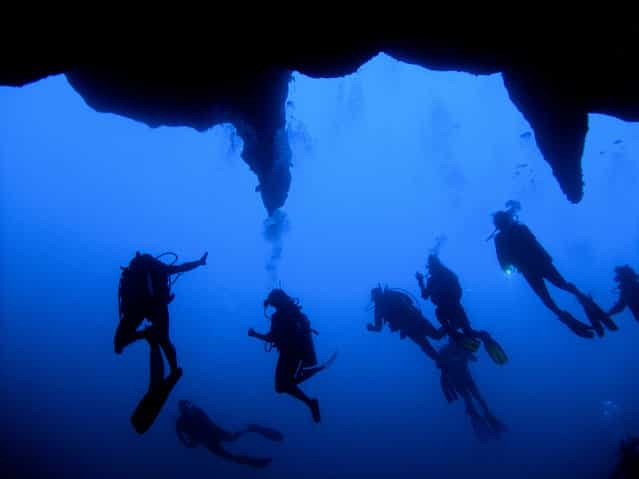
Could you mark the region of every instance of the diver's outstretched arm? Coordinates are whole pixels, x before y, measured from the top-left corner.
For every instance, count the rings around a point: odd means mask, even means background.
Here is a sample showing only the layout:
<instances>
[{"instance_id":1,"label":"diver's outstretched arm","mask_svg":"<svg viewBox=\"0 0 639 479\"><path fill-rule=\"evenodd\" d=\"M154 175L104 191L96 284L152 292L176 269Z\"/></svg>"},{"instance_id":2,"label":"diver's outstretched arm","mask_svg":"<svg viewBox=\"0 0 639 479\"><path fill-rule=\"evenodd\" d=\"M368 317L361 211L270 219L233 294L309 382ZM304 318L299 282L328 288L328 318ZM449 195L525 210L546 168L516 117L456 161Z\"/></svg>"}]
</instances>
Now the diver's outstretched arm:
<instances>
[{"instance_id":1,"label":"diver's outstretched arm","mask_svg":"<svg viewBox=\"0 0 639 479\"><path fill-rule=\"evenodd\" d=\"M430 290L424 283L424 276L421 272L417 272L416 274L416 278L418 282L418 284L420 288L421 297L425 300L429 299L430 294Z\"/></svg>"},{"instance_id":2,"label":"diver's outstretched arm","mask_svg":"<svg viewBox=\"0 0 639 479\"><path fill-rule=\"evenodd\" d=\"M248 336L256 338L260 340L268 342L272 342L272 337L271 333L263 334L257 332L252 328L250 328L248 332Z\"/></svg>"},{"instance_id":3,"label":"diver's outstretched arm","mask_svg":"<svg viewBox=\"0 0 639 479\"><path fill-rule=\"evenodd\" d=\"M168 274L175 274L187 272L192 270L200 266L206 265L206 260L208 255L208 251L198 260L190 262L186 262L180 265L171 265L167 266L167 270Z\"/></svg>"},{"instance_id":4,"label":"diver's outstretched arm","mask_svg":"<svg viewBox=\"0 0 639 479\"><path fill-rule=\"evenodd\" d=\"M264 468L271 464L272 460L271 458L258 458L247 456L233 454L227 451L217 443L208 446L208 450L212 453L222 458L239 464L246 465L257 468Z\"/></svg>"},{"instance_id":5,"label":"diver's outstretched arm","mask_svg":"<svg viewBox=\"0 0 639 479\"><path fill-rule=\"evenodd\" d=\"M621 312L625 309L626 305L625 300L621 297L620 297L617 303L609 310L608 315L612 315L617 314Z\"/></svg>"}]
</instances>

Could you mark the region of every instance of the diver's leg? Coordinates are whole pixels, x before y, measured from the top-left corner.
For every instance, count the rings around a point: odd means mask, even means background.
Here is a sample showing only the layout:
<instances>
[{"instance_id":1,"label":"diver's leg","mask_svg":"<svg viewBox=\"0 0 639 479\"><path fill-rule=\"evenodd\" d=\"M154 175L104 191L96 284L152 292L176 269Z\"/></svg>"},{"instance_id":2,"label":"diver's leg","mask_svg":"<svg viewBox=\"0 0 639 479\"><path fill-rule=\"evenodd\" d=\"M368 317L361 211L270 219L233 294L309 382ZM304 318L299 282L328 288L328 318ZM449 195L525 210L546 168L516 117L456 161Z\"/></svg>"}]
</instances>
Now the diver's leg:
<instances>
[{"instance_id":1,"label":"diver's leg","mask_svg":"<svg viewBox=\"0 0 639 479\"><path fill-rule=\"evenodd\" d=\"M268 466L272 462L272 458L258 458L247 456L233 454L226 450L218 443L212 443L207 445L208 450L215 455L224 459L238 464L247 465L252 467L261 468Z\"/></svg>"},{"instance_id":2,"label":"diver's leg","mask_svg":"<svg viewBox=\"0 0 639 479\"><path fill-rule=\"evenodd\" d=\"M169 316L168 307L165 305L160 305L154 312L152 320L154 333L158 342L162 349L170 367L170 373L174 374L178 369L176 350L170 339L169 332Z\"/></svg>"},{"instance_id":3,"label":"diver's leg","mask_svg":"<svg viewBox=\"0 0 639 479\"><path fill-rule=\"evenodd\" d=\"M551 283L560 289L568 292L580 298L584 297L583 293L580 292L574 284L568 282L560 273L552 263L547 266L544 277Z\"/></svg>"},{"instance_id":4,"label":"diver's leg","mask_svg":"<svg viewBox=\"0 0 639 479\"><path fill-rule=\"evenodd\" d=\"M470 372L467 372L465 381L469 392L477 401L480 405L484 413L492 415L489 409L487 404L481 395L476 384L474 380L470 374Z\"/></svg>"},{"instance_id":5,"label":"diver's leg","mask_svg":"<svg viewBox=\"0 0 639 479\"><path fill-rule=\"evenodd\" d=\"M482 397L476 384L469 371L467 381L469 386L469 390L473 396L479 403L484 413L484 416L497 438L502 433L507 431L507 427L492 413L483 397Z\"/></svg>"},{"instance_id":6,"label":"diver's leg","mask_svg":"<svg viewBox=\"0 0 639 479\"><path fill-rule=\"evenodd\" d=\"M162 354L160 348L158 344L150 341L150 381L149 390L161 385L164 380L164 363L162 358Z\"/></svg>"},{"instance_id":7,"label":"diver's leg","mask_svg":"<svg viewBox=\"0 0 639 479\"><path fill-rule=\"evenodd\" d=\"M563 312L556 304L552 298L545 284L543 276L534 275L530 273L523 273L524 277L531 287L537 296L541 299L545 306L557 315L561 315Z\"/></svg>"},{"instance_id":8,"label":"diver's leg","mask_svg":"<svg viewBox=\"0 0 639 479\"><path fill-rule=\"evenodd\" d=\"M427 356L437 362L438 354L435 349L428 340L425 335L423 336L419 336L415 334L410 334L408 337L416 344L420 347L420 348Z\"/></svg>"},{"instance_id":9,"label":"diver's leg","mask_svg":"<svg viewBox=\"0 0 639 479\"><path fill-rule=\"evenodd\" d=\"M129 313L118 324L114 338L114 350L116 354L121 354L124 348L130 344L141 339L144 339L145 336L143 331L138 331L137 329L144 320L144 315L137 313Z\"/></svg>"},{"instance_id":10,"label":"diver's leg","mask_svg":"<svg viewBox=\"0 0 639 479\"><path fill-rule=\"evenodd\" d=\"M591 327L574 318L569 312L561 310L551 298L542 276L534 276L524 272L524 276L532 288L546 306L558 316L559 320L563 323L577 335L586 338L591 338L595 335Z\"/></svg>"},{"instance_id":11,"label":"diver's leg","mask_svg":"<svg viewBox=\"0 0 639 479\"><path fill-rule=\"evenodd\" d=\"M297 385L295 381L295 375L300 361L293 356L281 352L276 366L275 383L275 389L277 393L285 393L301 401L309 407L316 422L319 422L319 404L317 400L309 398Z\"/></svg>"}]
</instances>

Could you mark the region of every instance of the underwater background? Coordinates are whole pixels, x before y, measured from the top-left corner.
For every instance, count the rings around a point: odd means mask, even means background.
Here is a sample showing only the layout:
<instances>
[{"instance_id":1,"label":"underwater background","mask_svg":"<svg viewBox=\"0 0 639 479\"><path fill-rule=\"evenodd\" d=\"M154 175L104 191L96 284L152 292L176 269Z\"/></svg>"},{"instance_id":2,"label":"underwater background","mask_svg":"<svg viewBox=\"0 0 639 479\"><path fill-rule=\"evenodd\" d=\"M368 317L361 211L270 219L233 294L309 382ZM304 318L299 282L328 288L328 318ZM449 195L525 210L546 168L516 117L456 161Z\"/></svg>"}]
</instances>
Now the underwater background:
<instances>
[{"instance_id":1,"label":"underwater background","mask_svg":"<svg viewBox=\"0 0 639 479\"><path fill-rule=\"evenodd\" d=\"M621 330L588 341L575 336L547 310L518 273L507 277L498 266L493 242L485 240L493 230L491 214L512 199L522 202L520 217L552 255L558 270L607 309L616 301L612 268L623 263L639 268L639 125L592 114L583 159L585 198L575 206L566 199L536 147L530 126L509 100L500 75L478 76L463 73L430 71L379 55L350 77L315 80L296 73L288 91L287 127L293 153L292 184L286 207L288 229L280 239L268 241L264 235L266 213L256 190L257 179L240 157L243 145L231 126L222 125L203 133L176 127L153 128L115 115L95 113L60 75L20 88L0 88L0 440L4 477L136 478L285 477L324 478L410 476L519 478L606 477L614 463L622 435L639 433L639 325L627 310L614 318ZM462 301L474 327L489 330L508 352L510 363L496 367L482 349L471 369L487 402L510 429L500 442L480 443L473 434L461 401L448 405L441 392L437 367L412 343L385 329L380 335L366 332L370 289L380 283L418 293L415 274L440 238L440 259L458 275L464 291ZM171 333L184 373L152 429L137 436L128 419L148 386L148 345L139 341L117 357L113 351L119 273L137 251L159 254L171 250L188 262L209 251L208 265L184 275L175 285L176 300L170 305ZM321 401L322 424L314 424L303 404L273 391L275 354L247 336L247 329L268 330L261 304L271 287L280 285L299 300L317 331L316 346L321 361L338 349L336 364L304 384L303 389ZM253 421L283 431L286 441L277 445L249 435L228 449L274 459L269 469L255 470L223 461L202 448L186 449L174 435L178 399L190 399L222 426L235 429ZM572 296L550 287L559 305L585 321L584 313ZM432 304L419 301L426 316L435 322Z\"/></svg>"}]
</instances>

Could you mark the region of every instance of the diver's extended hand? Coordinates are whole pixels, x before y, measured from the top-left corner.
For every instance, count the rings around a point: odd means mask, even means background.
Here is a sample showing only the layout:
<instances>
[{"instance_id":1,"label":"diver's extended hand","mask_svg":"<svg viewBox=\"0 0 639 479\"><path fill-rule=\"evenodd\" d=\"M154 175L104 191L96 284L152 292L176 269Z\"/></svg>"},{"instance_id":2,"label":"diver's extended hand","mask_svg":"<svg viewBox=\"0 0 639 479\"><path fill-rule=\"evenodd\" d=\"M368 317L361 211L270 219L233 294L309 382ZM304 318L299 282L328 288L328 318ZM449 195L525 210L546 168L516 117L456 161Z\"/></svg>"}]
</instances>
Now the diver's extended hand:
<instances>
[{"instance_id":1,"label":"diver's extended hand","mask_svg":"<svg viewBox=\"0 0 639 479\"><path fill-rule=\"evenodd\" d=\"M256 336L256 332L255 331L253 328L249 328L248 332L248 336L250 337L254 337Z\"/></svg>"},{"instance_id":2,"label":"diver's extended hand","mask_svg":"<svg viewBox=\"0 0 639 479\"><path fill-rule=\"evenodd\" d=\"M369 331L373 331L371 332L377 331L377 330L374 324L370 323L369 322L366 326L366 329Z\"/></svg>"},{"instance_id":3,"label":"diver's extended hand","mask_svg":"<svg viewBox=\"0 0 639 479\"><path fill-rule=\"evenodd\" d=\"M418 271L419 272L416 272L416 276L415 274L417 280L420 285L423 284L424 278L424 274Z\"/></svg>"},{"instance_id":4,"label":"diver's extended hand","mask_svg":"<svg viewBox=\"0 0 639 479\"><path fill-rule=\"evenodd\" d=\"M208 252L205 252L202 256L199 261L198 260L200 266L202 266L206 265L206 261L208 256Z\"/></svg>"}]
</instances>

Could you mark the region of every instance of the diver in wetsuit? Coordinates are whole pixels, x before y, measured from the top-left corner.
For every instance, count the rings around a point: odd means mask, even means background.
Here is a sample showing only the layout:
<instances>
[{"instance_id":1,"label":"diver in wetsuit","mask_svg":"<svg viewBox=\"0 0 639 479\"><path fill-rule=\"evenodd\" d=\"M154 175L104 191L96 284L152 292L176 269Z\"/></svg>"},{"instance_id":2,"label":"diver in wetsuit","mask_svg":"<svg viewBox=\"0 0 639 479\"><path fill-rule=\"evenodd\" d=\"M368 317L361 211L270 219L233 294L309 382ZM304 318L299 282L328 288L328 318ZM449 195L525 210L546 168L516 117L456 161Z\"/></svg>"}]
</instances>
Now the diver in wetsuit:
<instances>
[{"instance_id":1,"label":"diver in wetsuit","mask_svg":"<svg viewBox=\"0 0 639 479\"><path fill-rule=\"evenodd\" d=\"M616 304L609 310L608 314L613 315L618 314L628 307L637 321L639 321L639 275L628 265L615 267L615 281L617 282L619 291L619 298Z\"/></svg>"},{"instance_id":2,"label":"diver in wetsuit","mask_svg":"<svg viewBox=\"0 0 639 479\"><path fill-rule=\"evenodd\" d=\"M469 361L477 361L475 355L451 339L448 344L439 350L439 361L441 372L440 378L442 391L447 401L451 404L461 396L466 406L466 410L477 438L483 441L493 439L499 439L502 433L507 430L504 424L496 418L481 395L471 374L468 365ZM477 410L474 401L480 404L482 414Z\"/></svg>"},{"instance_id":3,"label":"diver in wetsuit","mask_svg":"<svg viewBox=\"0 0 639 479\"><path fill-rule=\"evenodd\" d=\"M618 461L612 474L609 478L613 479L636 479L639 475L639 437L634 436L630 436L620 440L619 451L619 456Z\"/></svg>"},{"instance_id":4,"label":"diver in wetsuit","mask_svg":"<svg viewBox=\"0 0 639 479\"><path fill-rule=\"evenodd\" d=\"M226 442L234 442L246 433L256 433L271 441L279 442L283 441L283 435L275 430L250 423L244 430L235 432L225 430L213 422L203 410L187 400L179 400L178 404L180 415L176 422L176 431L178 438L186 447L194 448L200 444L204 446L212 453L226 460L256 468L264 468L271 464L272 458L260 458L234 454L224 449L221 443Z\"/></svg>"},{"instance_id":5,"label":"diver in wetsuit","mask_svg":"<svg viewBox=\"0 0 639 479\"><path fill-rule=\"evenodd\" d=\"M275 389L277 393L286 393L303 402L310 409L313 419L316 423L320 422L320 411L318 399L309 397L299 388L299 384L309 379L319 372L325 369L335 360L336 352L324 365L318 365L312 335L318 333L310 327L310 321L301 310L301 306L281 289L272 289L264 303L265 312L267 307L272 306L275 310L271 317L271 328L267 334L261 334L252 329L248 330L248 335L269 343L278 349L279 355L275 375Z\"/></svg>"},{"instance_id":6,"label":"diver in wetsuit","mask_svg":"<svg viewBox=\"0 0 639 479\"><path fill-rule=\"evenodd\" d=\"M435 313L438 320L448 337L474 352L478 349L480 344L477 339L481 339L487 352L493 361L498 364L506 364L507 356L499 344L492 338L488 332L474 330L471 326L465 311L461 303L462 290L457 275L444 265L436 254L430 254L427 262L429 274L427 282L424 282L424 275L420 272L415 273L421 291L421 295L424 300L430 299L436 307Z\"/></svg>"},{"instance_id":7,"label":"diver in wetsuit","mask_svg":"<svg viewBox=\"0 0 639 479\"><path fill-rule=\"evenodd\" d=\"M168 304L173 300L174 296L170 291L170 276L190 271L200 266L206 265L207 252L199 260L178 265L164 263L157 258L147 254L142 254L138 252L127 267L122 268L122 273L119 288L119 311L120 319L114 338L114 347L116 354L121 354L126 346L140 339L147 339L151 346L152 384L158 375L157 368L162 362L157 360L159 348L163 351L169 365L171 375L180 375L182 370L178 367L176 351L170 339L169 332L169 319ZM137 330L146 318L151 322L151 326L141 330Z\"/></svg>"},{"instance_id":8,"label":"diver in wetsuit","mask_svg":"<svg viewBox=\"0 0 639 479\"><path fill-rule=\"evenodd\" d=\"M374 307L374 322L367 324L367 330L373 332L380 332L386 322L392 332L399 331L401 339L408 338L418 345L427 356L437 362L438 354L427 338L440 339L447 334L444 328L437 329L424 316L421 311L407 294L401 291L379 286L371 289L371 297Z\"/></svg>"},{"instance_id":9,"label":"diver in wetsuit","mask_svg":"<svg viewBox=\"0 0 639 479\"><path fill-rule=\"evenodd\" d=\"M604 335L603 325L610 330L617 330L616 326L606 313L596 304L592 298L579 291L574 284L567 282L555 267L552 258L539 242L527 226L517 221L515 214L519 208L519 203L509 201L507 210L496 212L493 217L496 230L493 234L498 261L501 267L507 274L511 274L514 269L519 270L531 287L547 308L557 315L558 319L577 335L584 338L593 338L596 331L599 336ZM576 319L568 312L559 308L551 297L546 285L545 279L560 289L573 294L581 304L592 325L589 326Z\"/></svg>"}]
</instances>

